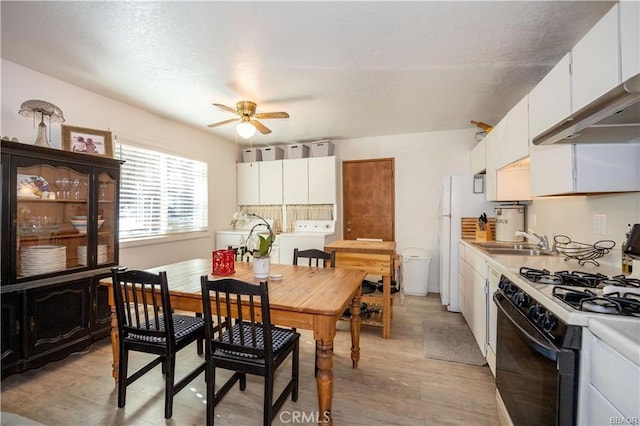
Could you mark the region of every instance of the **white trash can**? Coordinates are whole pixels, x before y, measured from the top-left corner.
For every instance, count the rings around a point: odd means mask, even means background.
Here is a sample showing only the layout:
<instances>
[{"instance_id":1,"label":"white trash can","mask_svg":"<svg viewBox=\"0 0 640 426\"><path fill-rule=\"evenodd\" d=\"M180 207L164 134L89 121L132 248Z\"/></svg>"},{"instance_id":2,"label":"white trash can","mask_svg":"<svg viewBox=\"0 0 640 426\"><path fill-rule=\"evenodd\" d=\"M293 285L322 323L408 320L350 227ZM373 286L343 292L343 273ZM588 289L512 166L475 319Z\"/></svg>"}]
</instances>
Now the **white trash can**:
<instances>
[{"instance_id":1,"label":"white trash can","mask_svg":"<svg viewBox=\"0 0 640 426\"><path fill-rule=\"evenodd\" d=\"M426 250L419 248L407 248L402 251L402 266L403 270L402 283L405 295L427 296L428 292L428 283L429 267L431 259L430 253Z\"/></svg>"}]
</instances>

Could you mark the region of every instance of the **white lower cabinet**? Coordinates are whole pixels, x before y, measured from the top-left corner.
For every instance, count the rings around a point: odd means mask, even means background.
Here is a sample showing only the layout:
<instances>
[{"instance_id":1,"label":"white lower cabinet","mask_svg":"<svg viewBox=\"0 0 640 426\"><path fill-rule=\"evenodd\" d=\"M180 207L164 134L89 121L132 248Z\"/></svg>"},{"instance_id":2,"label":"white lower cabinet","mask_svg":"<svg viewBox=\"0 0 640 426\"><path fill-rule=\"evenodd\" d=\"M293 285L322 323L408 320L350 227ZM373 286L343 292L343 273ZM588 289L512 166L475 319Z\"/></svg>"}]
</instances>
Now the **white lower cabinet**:
<instances>
[{"instance_id":1,"label":"white lower cabinet","mask_svg":"<svg viewBox=\"0 0 640 426\"><path fill-rule=\"evenodd\" d=\"M494 377L496 373L496 359L497 337L497 307L493 299L493 294L497 291L501 273L493 265L489 264L488 269L487 281L488 285L487 310L487 355L486 353L487 362Z\"/></svg>"},{"instance_id":2,"label":"white lower cabinet","mask_svg":"<svg viewBox=\"0 0 640 426\"><path fill-rule=\"evenodd\" d=\"M582 340L578 412L578 423L586 425L625 424L637 424L640 419L640 365L631 361L585 327L583 331Z\"/></svg>"},{"instance_id":3,"label":"white lower cabinet","mask_svg":"<svg viewBox=\"0 0 640 426\"><path fill-rule=\"evenodd\" d=\"M459 299L462 313L469 326L480 349L483 356L487 355L487 267L486 262L483 257L474 250L465 246L461 251L459 262L461 298Z\"/></svg>"}]
</instances>

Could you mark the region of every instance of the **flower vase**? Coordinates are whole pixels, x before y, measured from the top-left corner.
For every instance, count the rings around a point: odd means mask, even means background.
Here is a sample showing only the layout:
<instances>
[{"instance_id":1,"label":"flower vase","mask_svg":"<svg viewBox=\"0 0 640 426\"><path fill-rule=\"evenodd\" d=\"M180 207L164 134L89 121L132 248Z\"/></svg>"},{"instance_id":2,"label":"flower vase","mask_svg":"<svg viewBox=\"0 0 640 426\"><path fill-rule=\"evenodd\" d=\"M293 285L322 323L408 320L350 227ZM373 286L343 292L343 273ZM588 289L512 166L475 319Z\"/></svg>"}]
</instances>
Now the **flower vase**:
<instances>
[{"instance_id":1,"label":"flower vase","mask_svg":"<svg viewBox=\"0 0 640 426\"><path fill-rule=\"evenodd\" d=\"M253 262L253 269L254 277L258 279L264 279L268 278L269 274L270 266L270 256L256 257L254 255Z\"/></svg>"}]
</instances>

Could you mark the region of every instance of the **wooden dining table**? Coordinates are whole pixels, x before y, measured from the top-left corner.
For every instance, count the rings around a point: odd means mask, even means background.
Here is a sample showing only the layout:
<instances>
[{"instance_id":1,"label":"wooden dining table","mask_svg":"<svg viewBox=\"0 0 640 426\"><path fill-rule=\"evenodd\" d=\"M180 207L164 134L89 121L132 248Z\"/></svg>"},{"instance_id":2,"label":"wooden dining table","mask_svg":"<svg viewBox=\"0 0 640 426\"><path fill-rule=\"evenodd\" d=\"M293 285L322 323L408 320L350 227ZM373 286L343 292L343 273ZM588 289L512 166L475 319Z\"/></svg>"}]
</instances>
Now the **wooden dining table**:
<instances>
[{"instance_id":1,"label":"wooden dining table","mask_svg":"<svg viewBox=\"0 0 640 426\"><path fill-rule=\"evenodd\" d=\"M333 391L333 343L336 332L336 324L347 307L351 310L351 356L353 368L357 368L360 357L359 339L361 321L360 316L361 284L367 272L357 269L327 268L271 264L270 276L281 276L281 279L268 279L271 320L275 324L313 331L313 336L316 341L317 359L317 383L319 416L323 424L332 424L331 412ZM260 280L253 278L252 264L247 262L236 262L234 274L224 276L211 274L212 267L210 259L193 259L185 261L156 267L147 270L154 273L166 271L168 279L172 309L198 313L202 313L202 303L200 277L206 275L211 279L230 277L257 284ZM118 379L118 334L111 279L102 279L100 285L109 286L109 303L112 309L111 330L111 340L114 360L112 373L116 383ZM215 302L211 308L215 313Z\"/></svg>"}]
</instances>

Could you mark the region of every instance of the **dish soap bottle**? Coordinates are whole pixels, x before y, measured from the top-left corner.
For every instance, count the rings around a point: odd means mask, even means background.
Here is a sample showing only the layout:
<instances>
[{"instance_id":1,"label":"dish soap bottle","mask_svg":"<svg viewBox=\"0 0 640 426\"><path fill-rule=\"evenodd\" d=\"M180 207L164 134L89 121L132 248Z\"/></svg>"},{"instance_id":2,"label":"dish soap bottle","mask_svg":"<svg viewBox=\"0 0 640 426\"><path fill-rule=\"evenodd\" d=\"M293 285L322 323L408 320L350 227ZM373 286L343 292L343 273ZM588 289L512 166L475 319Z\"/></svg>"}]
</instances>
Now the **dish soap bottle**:
<instances>
[{"instance_id":1,"label":"dish soap bottle","mask_svg":"<svg viewBox=\"0 0 640 426\"><path fill-rule=\"evenodd\" d=\"M626 245L630 235L631 230L631 226L632 225L628 224L628 228L625 237L626 237L621 246L622 258L622 272L625 274L632 274L632 260L630 256L625 253Z\"/></svg>"}]
</instances>

